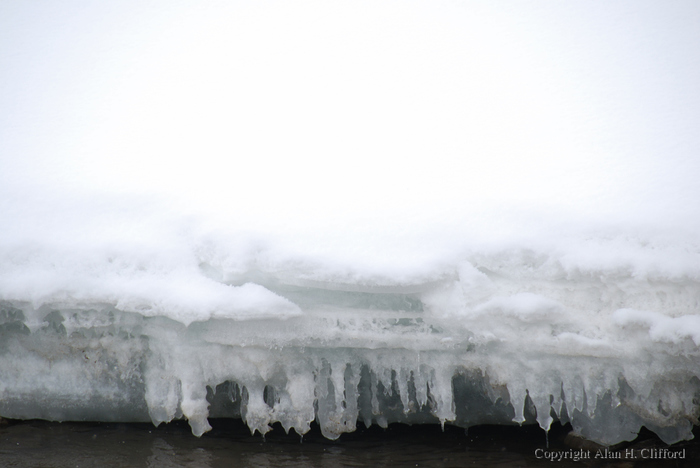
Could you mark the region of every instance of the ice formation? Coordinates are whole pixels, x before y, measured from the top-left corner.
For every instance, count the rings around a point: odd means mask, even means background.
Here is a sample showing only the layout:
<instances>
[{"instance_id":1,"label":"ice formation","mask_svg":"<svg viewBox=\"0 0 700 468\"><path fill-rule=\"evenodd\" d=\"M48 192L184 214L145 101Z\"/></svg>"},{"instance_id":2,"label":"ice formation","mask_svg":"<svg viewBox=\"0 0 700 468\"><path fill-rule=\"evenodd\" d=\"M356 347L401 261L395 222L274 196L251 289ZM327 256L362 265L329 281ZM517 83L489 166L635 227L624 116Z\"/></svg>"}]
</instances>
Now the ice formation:
<instances>
[{"instance_id":1,"label":"ice formation","mask_svg":"<svg viewBox=\"0 0 700 468\"><path fill-rule=\"evenodd\" d=\"M630 239L582 242L571 252L520 248L465 253L453 264L435 265L413 278L396 278L353 271L324 272L289 258L277 263L258 250L243 268L210 243L194 250L180 272L173 273L157 260L142 258L139 266L103 252L87 265L68 255L73 275L65 282L63 267L46 253L5 251L0 286L5 297L0 310L0 412L4 417L61 420L151 421L155 424L185 417L197 436L209 430L208 417L241 417L252 430L265 434L275 421L303 435L315 419L329 439L355 429L357 423L371 424L440 422L464 426L536 421L547 430L554 419L569 422L583 436L607 444L633 439L643 424L669 443L688 438L700 412L700 319L700 250L678 251L677 246L645 245ZM44 273L41 288L28 280L23 267ZM604 264L613 245L621 258L616 263Z\"/></svg>"},{"instance_id":2,"label":"ice formation","mask_svg":"<svg viewBox=\"0 0 700 468\"><path fill-rule=\"evenodd\" d=\"M210 418L239 417L263 435L276 422L303 435L315 419L327 438L336 438L361 424L434 423L462 425L570 422L578 434L606 445L633 439L643 425L669 443L690 438L700 415L700 142L699 66L691 53L700 47L696 2L652 6L643 2L621 2L593 8L587 3L410 3L260 2L124 3L124 9L67 2L49 6L5 1L0 8L0 323L0 417L27 419L165 422L185 417L197 436L207 432Z\"/></svg>"}]
</instances>

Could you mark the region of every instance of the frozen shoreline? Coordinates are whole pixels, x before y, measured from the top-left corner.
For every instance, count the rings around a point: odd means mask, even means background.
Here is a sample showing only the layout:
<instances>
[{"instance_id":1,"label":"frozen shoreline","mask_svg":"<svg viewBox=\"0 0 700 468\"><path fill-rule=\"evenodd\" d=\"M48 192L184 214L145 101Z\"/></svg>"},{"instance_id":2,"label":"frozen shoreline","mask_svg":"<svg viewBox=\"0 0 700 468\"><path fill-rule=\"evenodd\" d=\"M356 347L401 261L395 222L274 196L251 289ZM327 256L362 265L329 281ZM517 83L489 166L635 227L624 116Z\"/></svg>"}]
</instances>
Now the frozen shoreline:
<instances>
[{"instance_id":1,"label":"frozen shoreline","mask_svg":"<svg viewBox=\"0 0 700 468\"><path fill-rule=\"evenodd\" d=\"M688 439L700 413L700 318L700 252L690 236L644 233L586 237L522 238L494 243L472 241L426 257L410 258L412 244L394 244L392 252L368 243L363 256L336 258L342 251L304 240L294 248L280 239L278 245L239 237L172 230L172 224L157 225L134 245L97 237L92 249L64 238L63 246L17 239L4 253L0 284L0 415L18 419L152 421L155 425L184 417L198 436L209 430L208 417L241 417L252 430L265 434L275 421L303 435L314 420L331 440L363 423L385 425L392 422L446 422L460 425L517 423L534 418L545 431L557 418L588 439L610 446L632 438L644 425L668 443ZM228 393L212 406L208 390L228 382Z\"/></svg>"},{"instance_id":2,"label":"frozen shoreline","mask_svg":"<svg viewBox=\"0 0 700 468\"><path fill-rule=\"evenodd\" d=\"M698 284L611 275L590 280L577 290L570 287L577 281L546 285L540 276L552 268L525 255L529 268L508 266L487 275L474 268L463 268L458 276L421 288L337 288L264 281L275 301L284 300L299 307L299 313L276 318L216 317L184 324L164 315L123 311L113 306L45 304L35 309L27 303L5 301L1 309L3 344L0 354L0 371L3 376L0 415L15 418L76 419L167 422L185 416L197 436L209 430L208 416L241 417L251 429L264 434L277 421L303 435L315 419L329 439L355 429L357 423L385 425L390 422L449 422L468 427L474 424L508 424L534 418L546 430L555 416L589 439L608 445L631 439L643 424L669 444L691 437L692 423L697 421L700 386L694 305ZM207 389L227 382L233 382L213 406ZM613 309L616 303L657 305L646 312L631 308ZM582 297L598 305L597 313L591 313ZM475 289L482 294L473 306L468 303ZM518 274L516 283L505 273ZM577 300L586 313L574 308Z\"/></svg>"}]
</instances>

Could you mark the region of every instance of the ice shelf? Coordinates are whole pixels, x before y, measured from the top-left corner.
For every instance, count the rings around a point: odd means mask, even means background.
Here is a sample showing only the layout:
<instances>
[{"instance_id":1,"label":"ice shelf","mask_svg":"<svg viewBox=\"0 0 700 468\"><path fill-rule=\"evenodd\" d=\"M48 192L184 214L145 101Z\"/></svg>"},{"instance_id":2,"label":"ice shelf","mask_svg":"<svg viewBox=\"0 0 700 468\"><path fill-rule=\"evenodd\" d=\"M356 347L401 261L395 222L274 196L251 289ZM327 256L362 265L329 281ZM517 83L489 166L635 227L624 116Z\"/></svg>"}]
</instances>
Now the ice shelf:
<instances>
[{"instance_id":1,"label":"ice shelf","mask_svg":"<svg viewBox=\"0 0 700 468\"><path fill-rule=\"evenodd\" d=\"M253 317L260 304L246 298L241 316L216 315L185 323L164 312L125 310L109 303L49 302L36 307L23 301L2 301L0 308L0 416L23 419L166 422L185 417L198 437L210 429L208 417L242 418L253 432L266 433L274 422L303 435L315 419L326 437L333 439L356 428L357 423L386 425L393 422L453 424L457 425L537 423L547 431L554 420L571 423L576 433L607 445L633 439L644 425L668 443L688 439L700 413L700 322L696 313L700 284L695 279L627 275L621 270L600 275L568 270L557 260L528 251L508 252L500 256L474 257L452 273L428 282L408 284L361 284L321 282L258 271L253 278L261 284L223 285L236 293L265 298L280 315ZM215 266L199 265L211 277Z\"/></svg>"}]
</instances>

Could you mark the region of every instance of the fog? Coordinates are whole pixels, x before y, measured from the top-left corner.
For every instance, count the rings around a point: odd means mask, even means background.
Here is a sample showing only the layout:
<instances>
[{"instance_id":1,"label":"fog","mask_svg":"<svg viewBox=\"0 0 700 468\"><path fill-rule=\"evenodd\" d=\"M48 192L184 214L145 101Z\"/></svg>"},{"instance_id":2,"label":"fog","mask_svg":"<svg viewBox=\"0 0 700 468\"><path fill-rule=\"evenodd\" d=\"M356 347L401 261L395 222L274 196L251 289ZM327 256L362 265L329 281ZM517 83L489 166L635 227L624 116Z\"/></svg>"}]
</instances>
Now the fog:
<instances>
[{"instance_id":1,"label":"fog","mask_svg":"<svg viewBox=\"0 0 700 468\"><path fill-rule=\"evenodd\" d=\"M204 214L228 225L234 222L276 231L281 225L342 227L361 221L369 225L408 225L448 219L457 225L499 210L523 216L569 217L582 223L630 221L653 223L697 218L700 133L700 59L698 55L700 7L691 2L503 2L120 2L105 4L78 2L4 2L0 11L1 108L0 159L4 203L33 205L26 194L56 201L57 197L134 196L173 204L178 212Z\"/></svg>"}]
</instances>

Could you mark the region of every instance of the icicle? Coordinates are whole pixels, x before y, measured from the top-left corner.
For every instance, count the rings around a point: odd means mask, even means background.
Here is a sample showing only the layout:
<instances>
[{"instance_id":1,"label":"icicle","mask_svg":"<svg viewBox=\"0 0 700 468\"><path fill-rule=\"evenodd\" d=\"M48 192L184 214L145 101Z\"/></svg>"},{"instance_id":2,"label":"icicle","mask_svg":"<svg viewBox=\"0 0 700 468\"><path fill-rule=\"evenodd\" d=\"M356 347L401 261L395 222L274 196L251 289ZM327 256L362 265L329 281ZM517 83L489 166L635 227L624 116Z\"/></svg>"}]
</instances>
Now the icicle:
<instances>
[{"instance_id":1,"label":"icicle","mask_svg":"<svg viewBox=\"0 0 700 468\"><path fill-rule=\"evenodd\" d=\"M379 390L378 386L379 384L376 373L370 369L370 377L371 379L370 383L371 395L372 412L375 416L380 413L378 396Z\"/></svg>"},{"instance_id":2,"label":"icicle","mask_svg":"<svg viewBox=\"0 0 700 468\"><path fill-rule=\"evenodd\" d=\"M454 405L452 386L452 381L453 373L452 369L444 368L433 372L429 388L436 405L432 412L439 420L444 432L444 423L447 421L454 421L456 417Z\"/></svg>"},{"instance_id":3,"label":"icicle","mask_svg":"<svg viewBox=\"0 0 700 468\"><path fill-rule=\"evenodd\" d=\"M206 386L202 385L201 381L195 380L202 377L196 374L191 376L192 380L184 378L181 382L181 399L180 408L184 416L188 419L192 432L195 436L199 437L211 429L207 419L208 415L208 403L206 399Z\"/></svg>"},{"instance_id":4,"label":"icicle","mask_svg":"<svg viewBox=\"0 0 700 468\"><path fill-rule=\"evenodd\" d=\"M242 393L244 394L241 409L241 415L243 420L248 426L252 435L257 431L263 435L271 430L270 424L271 420L272 410L264 400L264 384L261 380L256 382L245 383Z\"/></svg>"},{"instance_id":5,"label":"icicle","mask_svg":"<svg viewBox=\"0 0 700 468\"><path fill-rule=\"evenodd\" d=\"M512 421L516 423L521 424L525 421L524 411L525 399L527 395L526 389L514 382L512 383L508 383L508 389L510 401L514 410L515 414Z\"/></svg>"},{"instance_id":6,"label":"icicle","mask_svg":"<svg viewBox=\"0 0 700 468\"><path fill-rule=\"evenodd\" d=\"M553 421L551 414L551 402L553 401L553 397L550 395L546 397L543 395L538 395L533 398L531 394L530 396L536 409L536 415L537 421L539 425L543 430L548 431L550 428Z\"/></svg>"},{"instance_id":7,"label":"icicle","mask_svg":"<svg viewBox=\"0 0 700 468\"><path fill-rule=\"evenodd\" d=\"M310 430L310 424L315 418L314 399L314 381L312 372L302 372L297 370L290 372L287 376L287 381L284 388L284 392L280 392L280 401L274 409L275 418L281 422L286 428L293 428L298 434L302 436Z\"/></svg>"},{"instance_id":8,"label":"icicle","mask_svg":"<svg viewBox=\"0 0 700 468\"><path fill-rule=\"evenodd\" d=\"M410 405L408 391L408 382L410 378L410 374L405 367L401 367L398 373L397 378L397 383L400 396L403 408L404 415L410 413Z\"/></svg>"}]
</instances>

